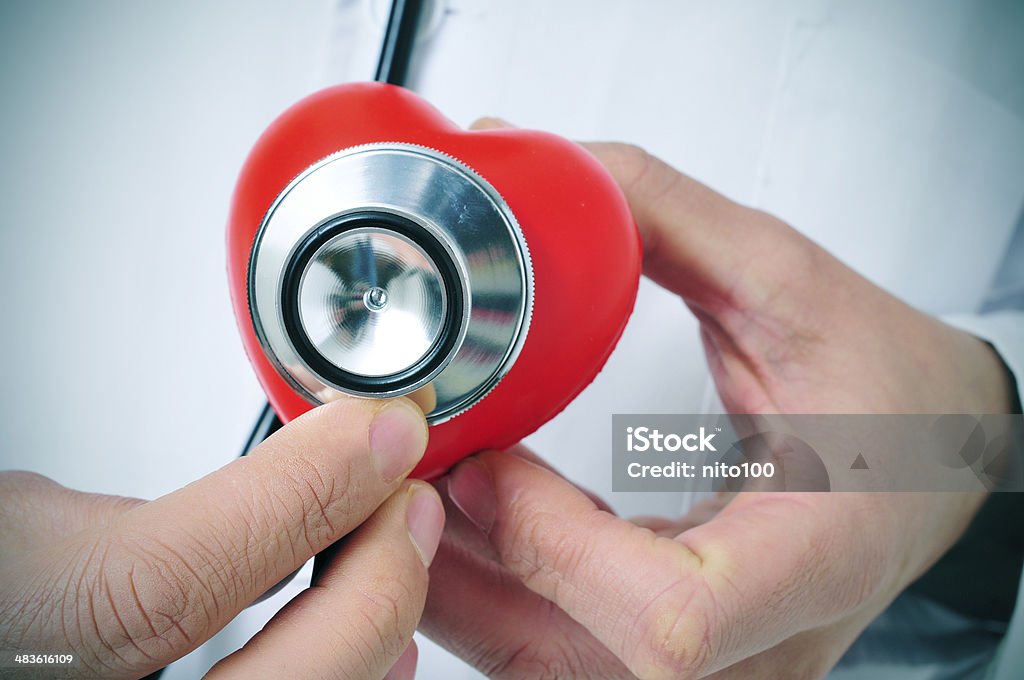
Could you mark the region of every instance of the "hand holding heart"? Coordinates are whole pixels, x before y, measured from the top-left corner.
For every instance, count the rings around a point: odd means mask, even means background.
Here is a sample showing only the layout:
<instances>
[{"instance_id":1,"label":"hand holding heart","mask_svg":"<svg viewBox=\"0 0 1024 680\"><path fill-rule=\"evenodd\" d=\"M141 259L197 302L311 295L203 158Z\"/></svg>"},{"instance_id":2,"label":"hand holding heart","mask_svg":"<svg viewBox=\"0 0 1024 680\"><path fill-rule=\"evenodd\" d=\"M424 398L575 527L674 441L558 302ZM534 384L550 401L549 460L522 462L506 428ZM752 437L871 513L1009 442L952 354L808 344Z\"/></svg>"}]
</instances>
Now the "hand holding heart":
<instances>
[{"instance_id":1,"label":"hand holding heart","mask_svg":"<svg viewBox=\"0 0 1024 680\"><path fill-rule=\"evenodd\" d=\"M493 677L821 678L873 618L953 543L977 511L983 497L965 494L745 493L708 500L681 518L618 519L601 501L574 487L524 448L485 453L463 461L439 487L446 490L449 521L434 565L422 630ZM591 144L588 148L608 167L625 192L644 241L644 274L680 296L700 322L702 340L719 393L729 411L739 413L1002 413L1010 409L1010 386L1004 366L990 346L913 309L871 284L781 221L729 201L639 149L619 144ZM500 121L484 120L477 127L501 127Z\"/></svg>"}]
</instances>

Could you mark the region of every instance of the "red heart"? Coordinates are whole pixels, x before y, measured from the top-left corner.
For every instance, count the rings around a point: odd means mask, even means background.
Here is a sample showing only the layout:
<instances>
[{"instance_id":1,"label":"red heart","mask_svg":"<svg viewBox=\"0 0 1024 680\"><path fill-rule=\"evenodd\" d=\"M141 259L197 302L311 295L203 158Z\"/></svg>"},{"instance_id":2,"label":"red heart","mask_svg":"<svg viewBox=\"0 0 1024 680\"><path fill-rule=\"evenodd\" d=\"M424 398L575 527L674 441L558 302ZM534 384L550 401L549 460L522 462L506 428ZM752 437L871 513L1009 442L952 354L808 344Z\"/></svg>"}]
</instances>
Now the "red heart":
<instances>
[{"instance_id":1,"label":"red heart","mask_svg":"<svg viewBox=\"0 0 1024 680\"><path fill-rule=\"evenodd\" d=\"M318 160L345 148L377 142L400 142L438 149L473 169L501 194L517 219L533 260L534 290L532 320L520 354L510 371L490 393L462 414L431 427L429 449L414 475L427 478L440 474L462 458L482 449L509 447L559 413L597 375L618 340L634 304L640 271L641 251L638 235L623 194L603 166L582 147L548 133L515 129L464 131L443 117L436 109L405 89L377 83L359 83L325 89L297 103L278 118L258 140L241 171L230 212L227 241L229 282L235 315L247 353L272 406L285 423L313 407L277 373L257 340L249 310L247 288L250 253L261 222L275 199L294 178Z\"/></svg>"}]
</instances>

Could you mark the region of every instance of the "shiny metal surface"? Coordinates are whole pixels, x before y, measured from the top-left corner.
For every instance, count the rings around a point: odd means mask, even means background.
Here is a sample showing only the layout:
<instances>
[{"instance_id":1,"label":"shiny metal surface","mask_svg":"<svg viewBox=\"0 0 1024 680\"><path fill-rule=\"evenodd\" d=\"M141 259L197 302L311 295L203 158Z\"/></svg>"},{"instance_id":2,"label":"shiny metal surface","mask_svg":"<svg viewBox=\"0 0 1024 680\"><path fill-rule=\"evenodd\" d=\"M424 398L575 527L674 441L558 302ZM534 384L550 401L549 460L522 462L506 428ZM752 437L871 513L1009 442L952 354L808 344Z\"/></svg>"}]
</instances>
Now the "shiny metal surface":
<instances>
[{"instance_id":1,"label":"shiny metal surface","mask_svg":"<svg viewBox=\"0 0 1024 680\"><path fill-rule=\"evenodd\" d=\"M446 290L440 273L428 255L408 238L385 229L357 228L337 235L321 246L313 255L303 274L299 288L299 315L303 328L317 351L333 365L358 375L379 377L397 373L416 365L439 339L446 314Z\"/></svg>"},{"instance_id":2,"label":"shiny metal surface","mask_svg":"<svg viewBox=\"0 0 1024 680\"><path fill-rule=\"evenodd\" d=\"M332 400L341 392L366 396L400 396L429 386L437 405L427 416L430 423L442 422L469 408L494 387L513 365L528 332L533 293L532 273L528 250L511 209L490 185L466 165L433 149L405 144L382 143L345 149L311 166L282 191L264 219L253 247L249 284L250 308L258 338L278 372L312 404ZM341 232L322 244L306 264L297 296L299 323L319 357L296 349L296 324L285 320L291 294L285 274L298 256L299 245L332 228L336 222L367 211L392 216L409 227L394 231L387 225ZM386 281L374 279L358 268L359 256L388 272ZM360 387L358 381L343 381L333 374L333 367L375 381L372 389ZM442 269L454 283L445 285Z\"/></svg>"}]
</instances>

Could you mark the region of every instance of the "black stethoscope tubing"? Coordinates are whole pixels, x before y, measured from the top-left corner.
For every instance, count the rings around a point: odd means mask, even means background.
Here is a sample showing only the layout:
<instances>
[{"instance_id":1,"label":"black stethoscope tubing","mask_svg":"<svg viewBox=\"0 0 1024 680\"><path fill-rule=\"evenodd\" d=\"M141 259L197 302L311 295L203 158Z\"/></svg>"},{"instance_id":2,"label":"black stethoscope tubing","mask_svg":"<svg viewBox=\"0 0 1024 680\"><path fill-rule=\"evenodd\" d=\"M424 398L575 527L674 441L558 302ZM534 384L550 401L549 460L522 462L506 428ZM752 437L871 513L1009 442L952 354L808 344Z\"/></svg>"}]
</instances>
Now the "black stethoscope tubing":
<instances>
[{"instance_id":1,"label":"black stethoscope tubing","mask_svg":"<svg viewBox=\"0 0 1024 680\"><path fill-rule=\"evenodd\" d=\"M393 0L381 46L378 63L375 74L375 81L401 86L406 83L411 65L423 0ZM240 456L246 455L254 448L282 427L282 423L268 402L263 407L241 451Z\"/></svg>"},{"instance_id":2,"label":"black stethoscope tubing","mask_svg":"<svg viewBox=\"0 0 1024 680\"><path fill-rule=\"evenodd\" d=\"M411 63L423 0L393 0L381 47L375 78L376 81L403 86L407 79ZM268 402L264 405L248 438L239 456L245 456L254 448L282 427L282 423ZM155 680L160 677L165 669L159 669L142 680ZM319 560L314 563L314 574L317 570Z\"/></svg>"}]
</instances>

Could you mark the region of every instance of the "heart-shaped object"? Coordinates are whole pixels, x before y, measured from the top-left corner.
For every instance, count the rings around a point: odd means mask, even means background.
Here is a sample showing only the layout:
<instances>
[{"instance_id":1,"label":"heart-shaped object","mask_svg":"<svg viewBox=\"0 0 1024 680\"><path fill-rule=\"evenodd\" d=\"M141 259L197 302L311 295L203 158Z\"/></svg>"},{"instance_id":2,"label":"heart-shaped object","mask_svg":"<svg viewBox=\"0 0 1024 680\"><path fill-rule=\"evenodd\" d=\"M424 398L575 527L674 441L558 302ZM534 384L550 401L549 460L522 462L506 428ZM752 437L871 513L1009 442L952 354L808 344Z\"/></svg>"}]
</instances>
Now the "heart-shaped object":
<instances>
[{"instance_id":1,"label":"heart-shaped object","mask_svg":"<svg viewBox=\"0 0 1024 680\"><path fill-rule=\"evenodd\" d=\"M228 273L233 306L247 354L275 411L285 423L340 392L387 397L423 389L437 406L427 416L431 424L428 451L413 475L429 479L477 450L509 447L559 413L598 374L619 338L635 302L641 263L640 240L623 194L603 166L583 148L552 134L518 129L464 131L409 91L383 83L358 83L329 88L304 99L281 115L258 140L239 174L228 226Z\"/></svg>"}]
</instances>

